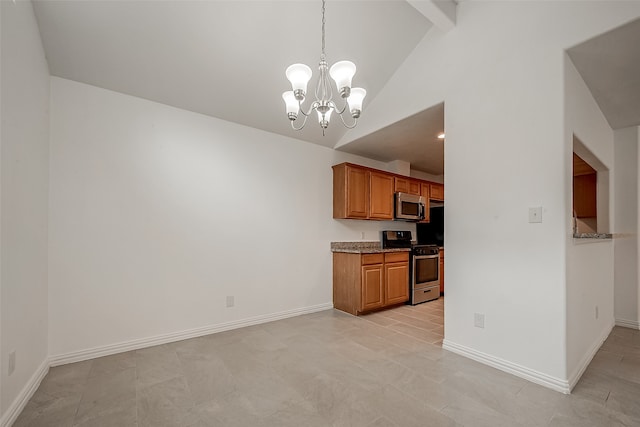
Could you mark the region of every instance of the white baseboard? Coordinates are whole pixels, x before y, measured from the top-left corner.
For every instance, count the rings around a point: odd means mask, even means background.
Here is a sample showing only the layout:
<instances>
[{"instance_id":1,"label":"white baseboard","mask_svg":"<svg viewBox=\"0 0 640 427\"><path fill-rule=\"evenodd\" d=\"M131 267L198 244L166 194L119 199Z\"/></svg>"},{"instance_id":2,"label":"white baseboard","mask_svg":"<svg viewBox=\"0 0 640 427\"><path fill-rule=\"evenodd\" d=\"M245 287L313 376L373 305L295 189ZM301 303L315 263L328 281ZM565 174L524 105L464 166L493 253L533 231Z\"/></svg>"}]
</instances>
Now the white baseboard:
<instances>
[{"instance_id":1,"label":"white baseboard","mask_svg":"<svg viewBox=\"0 0 640 427\"><path fill-rule=\"evenodd\" d=\"M317 305L289 310L281 312L264 315L183 331L171 333L92 348L84 350L69 353L50 356L49 361L50 366L57 366L110 355L114 354L163 344L235 329L269 322L306 314L332 309L333 305L331 302Z\"/></svg>"},{"instance_id":2,"label":"white baseboard","mask_svg":"<svg viewBox=\"0 0 640 427\"><path fill-rule=\"evenodd\" d=\"M493 367L500 370L519 377L562 393L569 394L571 388L568 381L559 379L514 363L476 350L444 339L442 348L445 349Z\"/></svg>"},{"instance_id":3,"label":"white baseboard","mask_svg":"<svg viewBox=\"0 0 640 427\"><path fill-rule=\"evenodd\" d=\"M596 341L590 350L585 354L580 362L573 372L569 377L568 383L571 391L574 388L585 371L604 342L610 334L614 326L613 321L610 327L606 329L598 341Z\"/></svg>"},{"instance_id":4,"label":"white baseboard","mask_svg":"<svg viewBox=\"0 0 640 427\"><path fill-rule=\"evenodd\" d=\"M3 415L0 421L0 427L9 427L14 423L39 386L42 380L48 372L49 368L49 363L48 359L45 359L31 377L20 393L15 399Z\"/></svg>"},{"instance_id":5,"label":"white baseboard","mask_svg":"<svg viewBox=\"0 0 640 427\"><path fill-rule=\"evenodd\" d=\"M640 322L632 320L620 319L616 319L615 321L615 325L618 326L640 330Z\"/></svg>"}]
</instances>

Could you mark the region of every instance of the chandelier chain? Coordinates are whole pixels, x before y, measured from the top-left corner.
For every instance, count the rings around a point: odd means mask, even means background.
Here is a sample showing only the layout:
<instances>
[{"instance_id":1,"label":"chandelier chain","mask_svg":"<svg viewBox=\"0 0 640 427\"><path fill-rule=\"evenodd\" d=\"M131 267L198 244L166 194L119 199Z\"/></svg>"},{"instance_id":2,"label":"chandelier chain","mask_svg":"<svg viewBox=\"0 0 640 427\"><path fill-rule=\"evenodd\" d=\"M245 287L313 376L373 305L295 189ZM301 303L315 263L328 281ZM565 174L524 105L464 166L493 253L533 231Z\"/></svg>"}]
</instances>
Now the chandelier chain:
<instances>
[{"instance_id":1,"label":"chandelier chain","mask_svg":"<svg viewBox=\"0 0 640 427\"><path fill-rule=\"evenodd\" d=\"M325 0L322 0L322 56L324 60L325 52Z\"/></svg>"}]
</instances>

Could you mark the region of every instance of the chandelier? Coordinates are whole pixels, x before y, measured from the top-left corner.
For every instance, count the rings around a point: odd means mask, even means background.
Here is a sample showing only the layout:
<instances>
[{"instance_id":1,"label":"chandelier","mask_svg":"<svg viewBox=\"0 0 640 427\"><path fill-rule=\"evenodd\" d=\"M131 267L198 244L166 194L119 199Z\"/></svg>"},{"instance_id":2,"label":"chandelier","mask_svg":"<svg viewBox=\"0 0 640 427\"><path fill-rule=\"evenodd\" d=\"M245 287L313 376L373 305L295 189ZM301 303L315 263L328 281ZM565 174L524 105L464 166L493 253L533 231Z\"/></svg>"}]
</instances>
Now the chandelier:
<instances>
[{"instance_id":1,"label":"chandelier","mask_svg":"<svg viewBox=\"0 0 640 427\"><path fill-rule=\"evenodd\" d=\"M366 90L362 88L351 88L352 79L356 71L356 65L349 61L339 61L329 68L325 56L325 0L322 0L322 50L319 65L319 79L315 91L315 100L306 113L302 107L306 95L307 85L312 76L312 69L304 64L294 64L288 67L285 73L292 86L292 90L283 93L282 97L286 105L286 112L293 129L298 131L304 128L308 117L315 110L324 136L325 130L328 126L333 112L338 114L344 126L350 129L355 127L361 112L363 100L366 95ZM343 101L342 109L338 107L333 100L332 87L329 80L329 75L334 80L339 94ZM348 107L353 120L353 124L347 124L343 116ZM298 128L295 124L300 112L304 117L302 123Z\"/></svg>"}]
</instances>

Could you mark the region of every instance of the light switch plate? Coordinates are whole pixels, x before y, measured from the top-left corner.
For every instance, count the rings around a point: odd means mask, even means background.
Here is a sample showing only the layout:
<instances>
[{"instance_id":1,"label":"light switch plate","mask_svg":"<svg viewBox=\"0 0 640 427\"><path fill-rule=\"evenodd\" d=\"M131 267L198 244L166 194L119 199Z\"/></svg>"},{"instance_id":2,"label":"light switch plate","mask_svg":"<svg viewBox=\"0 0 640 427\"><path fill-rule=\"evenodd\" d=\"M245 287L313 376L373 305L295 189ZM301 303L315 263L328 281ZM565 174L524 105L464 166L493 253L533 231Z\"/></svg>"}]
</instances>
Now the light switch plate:
<instances>
[{"instance_id":1,"label":"light switch plate","mask_svg":"<svg viewBox=\"0 0 640 427\"><path fill-rule=\"evenodd\" d=\"M529 210L529 223L541 223L542 221L542 207L530 207Z\"/></svg>"},{"instance_id":2,"label":"light switch plate","mask_svg":"<svg viewBox=\"0 0 640 427\"><path fill-rule=\"evenodd\" d=\"M485 318L484 314L478 313L474 313L474 326L480 328L484 328L484 324Z\"/></svg>"}]
</instances>

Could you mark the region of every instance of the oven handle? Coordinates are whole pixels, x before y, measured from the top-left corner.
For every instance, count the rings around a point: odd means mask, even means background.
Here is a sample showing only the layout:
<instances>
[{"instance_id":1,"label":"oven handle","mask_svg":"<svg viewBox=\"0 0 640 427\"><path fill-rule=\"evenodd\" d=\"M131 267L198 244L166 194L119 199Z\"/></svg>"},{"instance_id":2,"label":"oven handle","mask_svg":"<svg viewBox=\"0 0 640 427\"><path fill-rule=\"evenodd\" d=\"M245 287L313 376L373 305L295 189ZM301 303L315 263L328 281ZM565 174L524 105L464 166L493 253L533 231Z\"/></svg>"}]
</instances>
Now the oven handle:
<instances>
[{"instance_id":1,"label":"oven handle","mask_svg":"<svg viewBox=\"0 0 640 427\"><path fill-rule=\"evenodd\" d=\"M435 254L437 255L415 255L412 257L416 260L425 259L435 259L439 258L439 254Z\"/></svg>"}]
</instances>

